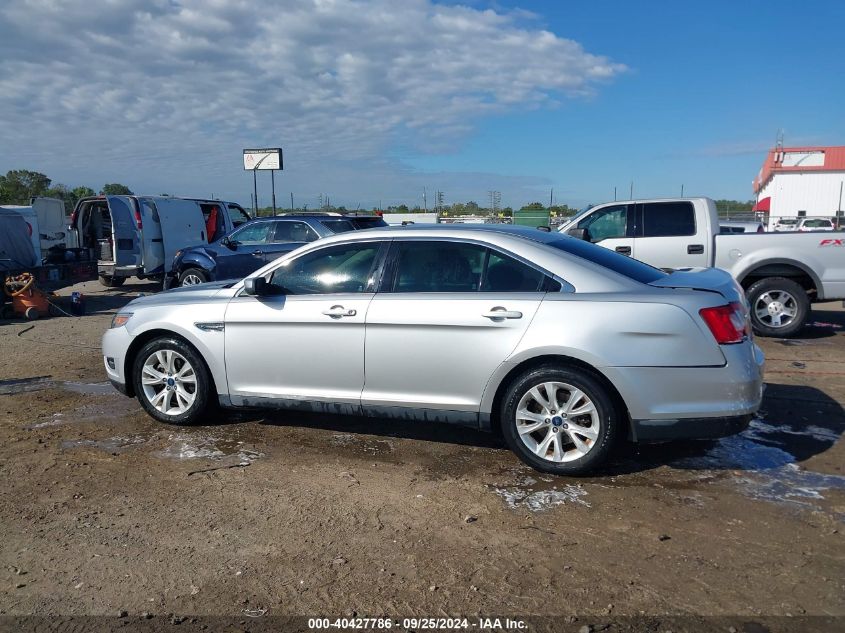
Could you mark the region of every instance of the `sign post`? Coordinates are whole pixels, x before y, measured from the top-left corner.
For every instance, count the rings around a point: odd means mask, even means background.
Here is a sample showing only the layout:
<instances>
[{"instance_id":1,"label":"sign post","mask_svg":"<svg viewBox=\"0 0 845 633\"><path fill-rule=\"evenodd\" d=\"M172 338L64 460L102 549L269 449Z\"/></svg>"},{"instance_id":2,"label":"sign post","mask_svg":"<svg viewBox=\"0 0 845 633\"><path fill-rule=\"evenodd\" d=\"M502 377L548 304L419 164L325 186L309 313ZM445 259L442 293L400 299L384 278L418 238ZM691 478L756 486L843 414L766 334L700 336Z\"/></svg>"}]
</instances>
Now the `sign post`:
<instances>
[{"instance_id":1,"label":"sign post","mask_svg":"<svg viewBox=\"0 0 845 633\"><path fill-rule=\"evenodd\" d=\"M275 183L274 172L283 169L283 156L281 148L265 148L261 149L243 149L244 170L248 170L253 172L255 203L255 212L257 216L257 185L256 172L259 170L271 170L272 202L273 214L276 215Z\"/></svg>"}]
</instances>

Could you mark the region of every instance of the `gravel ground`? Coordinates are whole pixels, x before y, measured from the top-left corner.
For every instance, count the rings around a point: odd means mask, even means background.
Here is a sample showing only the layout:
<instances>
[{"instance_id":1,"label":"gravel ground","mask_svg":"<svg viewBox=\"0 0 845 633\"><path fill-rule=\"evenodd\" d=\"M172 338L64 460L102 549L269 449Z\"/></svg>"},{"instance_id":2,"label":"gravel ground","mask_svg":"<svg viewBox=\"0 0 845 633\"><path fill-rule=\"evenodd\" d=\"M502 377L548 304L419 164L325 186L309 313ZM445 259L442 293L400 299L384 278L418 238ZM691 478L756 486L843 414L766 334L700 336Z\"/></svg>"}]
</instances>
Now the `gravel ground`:
<instances>
[{"instance_id":1,"label":"gravel ground","mask_svg":"<svg viewBox=\"0 0 845 633\"><path fill-rule=\"evenodd\" d=\"M843 439L845 313L838 304L816 305L814 324L793 341L765 340L768 386L761 415L744 434L724 440L623 449L601 473L579 480L544 476L524 467L494 436L447 426L301 414L227 414L195 428L172 428L154 422L137 405L106 386L98 342L114 311L140 292L155 292L156 285L140 283L106 291L94 283L78 287L87 295L87 317L0 322L0 527L0 615L120 616L186 616L383 615L554 615L549 630L577 630L586 623L624 620L624 616L720 616L750 619L776 616L764 630L786 630L802 616L845 616L845 443Z\"/></svg>"}]
</instances>

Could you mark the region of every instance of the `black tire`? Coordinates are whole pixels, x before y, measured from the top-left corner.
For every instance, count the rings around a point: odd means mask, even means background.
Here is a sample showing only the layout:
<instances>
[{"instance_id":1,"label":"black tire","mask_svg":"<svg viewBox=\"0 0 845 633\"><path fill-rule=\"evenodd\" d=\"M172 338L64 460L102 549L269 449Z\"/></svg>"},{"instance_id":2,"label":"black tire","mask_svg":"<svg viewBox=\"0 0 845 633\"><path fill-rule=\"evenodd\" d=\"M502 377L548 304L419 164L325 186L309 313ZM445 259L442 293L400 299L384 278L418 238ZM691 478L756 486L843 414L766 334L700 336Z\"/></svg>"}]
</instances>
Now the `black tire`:
<instances>
[{"instance_id":1,"label":"black tire","mask_svg":"<svg viewBox=\"0 0 845 633\"><path fill-rule=\"evenodd\" d=\"M200 268L192 267L184 270L179 276L179 286L192 285L196 284L186 284L185 281L194 278L201 280L199 283L204 283L209 281L209 274Z\"/></svg>"},{"instance_id":2,"label":"black tire","mask_svg":"<svg viewBox=\"0 0 845 633\"><path fill-rule=\"evenodd\" d=\"M509 448L525 463L538 471L559 475L583 475L593 470L606 460L620 430L620 418L609 391L597 377L589 371L565 366L545 365L528 371L516 377L507 388L501 405L501 424L503 436ZM587 441L585 436L578 435L580 441L591 446L586 453L569 461L558 462L540 457L525 444L518 430L516 416L518 405L531 389L549 382L564 383L581 391L594 405L596 415L591 418L588 430L598 424L596 439ZM557 435L575 448L570 430L579 426L564 419L559 423ZM567 404L575 405L583 401L567 402L573 397L572 392L565 393L566 401L562 400L563 396L558 391L557 402L565 408ZM535 433L545 436L556 424L550 424L545 430L541 428ZM553 420L562 413L556 409L557 415L547 419ZM583 425L584 416L577 416ZM541 392L548 397L547 393L543 387Z\"/></svg>"},{"instance_id":3,"label":"black tire","mask_svg":"<svg viewBox=\"0 0 845 633\"><path fill-rule=\"evenodd\" d=\"M112 288L121 286L125 283L126 279L125 277L118 277L107 275L100 275L99 278L101 284L106 287Z\"/></svg>"},{"instance_id":4,"label":"black tire","mask_svg":"<svg viewBox=\"0 0 845 633\"><path fill-rule=\"evenodd\" d=\"M794 335L803 328L810 312L810 302L806 291L797 283L791 279L780 277L763 278L755 283L746 291L751 311L751 320L754 331L761 336L768 337L788 337ZM788 322L780 326L774 325L778 317L774 316L758 316L758 310L766 309L768 293L768 298L779 298L790 297L787 301L781 304L788 308L792 308L795 313ZM779 305L775 304L775 311ZM773 301L767 304L772 305Z\"/></svg>"},{"instance_id":5,"label":"black tire","mask_svg":"<svg viewBox=\"0 0 845 633\"><path fill-rule=\"evenodd\" d=\"M137 354L132 364L132 380L137 398L147 413L161 422L177 425L189 425L196 424L207 418L216 405L216 390L204 360L192 347L182 340L175 338L164 337L155 339L146 344ZM182 356L193 369L196 380L193 403L182 412L175 414L168 414L156 408L149 399L142 383L143 369L145 362L157 352L172 351ZM158 391L157 385L152 388L158 392L166 389L165 385ZM175 369L182 368L176 359Z\"/></svg>"}]
</instances>

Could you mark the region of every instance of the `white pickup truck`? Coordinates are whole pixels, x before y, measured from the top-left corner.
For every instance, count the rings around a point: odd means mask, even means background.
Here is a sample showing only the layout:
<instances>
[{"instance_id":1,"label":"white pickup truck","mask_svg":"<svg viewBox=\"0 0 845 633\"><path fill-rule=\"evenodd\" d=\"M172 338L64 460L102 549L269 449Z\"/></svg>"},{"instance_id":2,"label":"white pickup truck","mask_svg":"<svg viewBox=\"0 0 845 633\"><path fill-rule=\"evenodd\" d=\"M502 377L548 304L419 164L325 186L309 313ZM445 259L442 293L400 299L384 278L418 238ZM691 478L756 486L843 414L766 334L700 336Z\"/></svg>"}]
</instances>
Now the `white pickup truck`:
<instances>
[{"instance_id":1,"label":"white pickup truck","mask_svg":"<svg viewBox=\"0 0 845 633\"><path fill-rule=\"evenodd\" d=\"M835 300L845 297L845 233L816 232L796 233L755 233L721 234L717 208L710 198L673 198L611 202L592 207L579 213L560 227L560 231L595 243L663 269L676 269L694 267L716 267L729 271L745 290L750 305L753 327L759 335L780 337L791 336L803 327L808 318L812 302Z\"/></svg>"}]
</instances>

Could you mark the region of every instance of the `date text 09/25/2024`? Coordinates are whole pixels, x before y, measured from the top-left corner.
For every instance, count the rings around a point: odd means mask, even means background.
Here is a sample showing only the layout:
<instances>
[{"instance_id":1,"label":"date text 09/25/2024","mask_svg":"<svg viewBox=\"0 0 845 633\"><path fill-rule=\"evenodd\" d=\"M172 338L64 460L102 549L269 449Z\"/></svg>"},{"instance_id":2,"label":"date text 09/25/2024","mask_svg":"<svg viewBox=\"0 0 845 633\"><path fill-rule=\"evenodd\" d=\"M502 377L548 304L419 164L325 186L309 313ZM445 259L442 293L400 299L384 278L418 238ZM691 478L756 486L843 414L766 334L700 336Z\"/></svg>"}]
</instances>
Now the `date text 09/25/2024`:
<instances>
[{"instance_id":1,"label":"date text 09/25/2024","mask_svg":"<svg viewBox=\"0 0 845 633\"><path fill-rule=\"evenodd\" d=\"M430 618L423 617L394 619L390 618L376 618L354 617L352 618L308 618L308 626L310 630L388 630L394 628L401 630L491 630L525 630L527 626L525 620L493 617L489 618Z\"/></svg>"}]
</instances>

